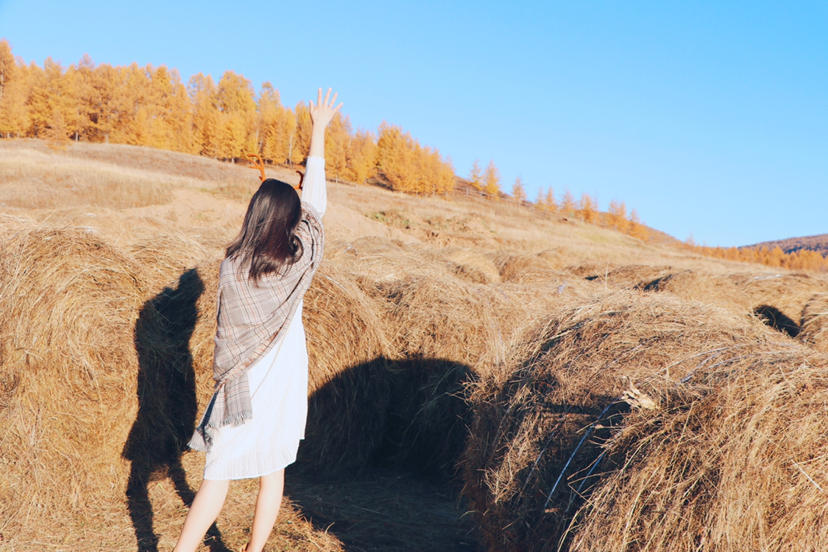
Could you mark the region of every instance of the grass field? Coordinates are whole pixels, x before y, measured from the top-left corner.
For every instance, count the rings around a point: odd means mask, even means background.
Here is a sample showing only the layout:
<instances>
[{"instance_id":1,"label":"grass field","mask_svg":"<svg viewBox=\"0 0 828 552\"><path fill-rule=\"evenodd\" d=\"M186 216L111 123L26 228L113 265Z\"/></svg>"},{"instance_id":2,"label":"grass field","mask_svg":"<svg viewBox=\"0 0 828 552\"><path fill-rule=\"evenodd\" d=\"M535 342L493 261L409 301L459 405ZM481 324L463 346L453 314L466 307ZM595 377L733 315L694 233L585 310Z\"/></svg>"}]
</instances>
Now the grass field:
<instances>
[{"instance_id":1,"label":"grass field","mask_svg":"<svg viewBox=\"0 0 828 552\"><path fill-rule=\"evenodd\" d=\"M376 187L329 183L326 258L306 298L304 315L310 358L309 421L297 464L288 471L285 505L267 550L378 551L718 550L815 551L828 549L828 275L701 257L663 241L646 243L612 230L514 205L463 196L415 198ZM258 174L243 166L141 147L79 143L56 150L37 140L0 140L0 487L0 550L171 550L203 470L203 456L181 449L212 390L211 362L217 271L225 246L238 229ZM253 482L235 484L208 544L210 550L233 550L244 544L256 490ZM294 183L299 176L288 168L270 168L268 174Z\"/></svg>"}]
</instances>

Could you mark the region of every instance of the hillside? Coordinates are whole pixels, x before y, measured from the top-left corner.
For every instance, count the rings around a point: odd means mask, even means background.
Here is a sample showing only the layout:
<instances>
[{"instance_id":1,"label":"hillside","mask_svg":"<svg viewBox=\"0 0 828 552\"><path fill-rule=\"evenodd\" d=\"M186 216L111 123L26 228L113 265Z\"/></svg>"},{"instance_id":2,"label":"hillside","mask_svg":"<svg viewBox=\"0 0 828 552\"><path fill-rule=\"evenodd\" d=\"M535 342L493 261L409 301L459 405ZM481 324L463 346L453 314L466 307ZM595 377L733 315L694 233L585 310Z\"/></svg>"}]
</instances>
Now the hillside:
<instances>
[{"instance_id":1,"label":"hillside","mask_svg":"<svg viewBox=\"0 0 828 552\"><path fill-rule=\"evenodd\" d=\"M626 234L508 202L467 196L413 197L378 187L329 182L325 259L304 302L310 360L309 421L297 464L288 471L285 505L268 550L436 551L637 550L647 541L651 550L819 550L828 547L824 489L828 488L828 355L828 275L704 257L667 240L643 242ZM217 267L259 181L254 170L201 157L141 147L80 143L56 149L36 140L0 140L0 159L0 453L0 548L26 550L170 550L202 474L203 456L181 449L210 395ZM208 544L212 550L236 549L243 543L256 488L252 482L235 484ZM269 168L268 174L295 183L299 176L288 168Z\"/></svg>"},{"instance_id":2,"label":"hillside","mask_svg":"<svg viewBox=\"0 0 828 552\"><path fill-rule=\"evenodd\" d=\"M810 250L818 252L824 256L828 256L828 234L821 234L819 235L798 237L762 242L746 247L763 247L772 249L778 246L786 253L802 250Z\"/></svg>"}]
</instances>

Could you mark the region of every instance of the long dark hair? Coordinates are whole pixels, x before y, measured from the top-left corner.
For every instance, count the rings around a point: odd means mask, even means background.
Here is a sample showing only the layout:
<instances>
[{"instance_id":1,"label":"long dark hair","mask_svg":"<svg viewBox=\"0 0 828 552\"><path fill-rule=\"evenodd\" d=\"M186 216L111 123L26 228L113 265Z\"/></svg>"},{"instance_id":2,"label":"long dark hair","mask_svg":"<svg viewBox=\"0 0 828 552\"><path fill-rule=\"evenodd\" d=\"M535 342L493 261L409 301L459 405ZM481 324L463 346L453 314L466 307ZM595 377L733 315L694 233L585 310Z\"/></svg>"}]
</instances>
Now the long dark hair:
<instances>
[{"instance_id":1,"label":"long dark hair","mask_svg":"<svg viewBox=\"0 0 828 552\"><path fill-rule=\"evenodd\" d=\"M301 202L295 189L287 183L274 179L265 179L250 201L241 230L226 250L226 257L237 259L242 267L249 266L249 278L257 283L262 276L273 273L279 274L302 255L302 246L295 234L301 215Z\"/></svg>"}]
</instances>

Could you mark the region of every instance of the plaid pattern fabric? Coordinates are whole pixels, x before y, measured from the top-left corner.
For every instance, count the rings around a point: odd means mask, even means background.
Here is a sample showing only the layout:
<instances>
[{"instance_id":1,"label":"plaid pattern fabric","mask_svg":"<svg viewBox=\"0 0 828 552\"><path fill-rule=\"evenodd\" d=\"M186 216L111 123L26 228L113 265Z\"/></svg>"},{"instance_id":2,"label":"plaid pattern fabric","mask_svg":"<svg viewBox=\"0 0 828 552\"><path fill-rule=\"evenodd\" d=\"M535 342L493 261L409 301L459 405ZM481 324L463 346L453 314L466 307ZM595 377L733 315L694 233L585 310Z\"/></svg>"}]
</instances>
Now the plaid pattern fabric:
<instances>
[{"instance_id":1,"label":"plaid pattern fabric","mask_svg":"<svg viewBox=\"0 0 828 552\"><path fill-rule=\"evenodd\" d=\"M264 275L257 284L249 280L248 271L239 266L235 259L226 259L221 263L218 293L218 310L213 369L217 388L189 444L190 448L205 451L210 447L210 430L226 425L240 425L252 417L252 407L246 370L275 346L280 346L285 332L322 259L324 243L324 234L319 215L311 205L303 202L301 219L295 233L302 244L303 254L287 270L284 275Z\"/></svg>"}]
</instances>

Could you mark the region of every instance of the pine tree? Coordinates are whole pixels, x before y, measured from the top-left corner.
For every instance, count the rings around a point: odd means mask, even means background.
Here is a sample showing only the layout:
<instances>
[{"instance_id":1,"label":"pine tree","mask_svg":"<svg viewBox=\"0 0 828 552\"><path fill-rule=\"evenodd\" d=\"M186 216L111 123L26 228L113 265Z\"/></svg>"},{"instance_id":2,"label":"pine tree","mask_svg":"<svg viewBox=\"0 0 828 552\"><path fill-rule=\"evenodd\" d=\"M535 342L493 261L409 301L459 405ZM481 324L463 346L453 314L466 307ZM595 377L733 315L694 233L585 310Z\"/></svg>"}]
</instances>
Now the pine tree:
<instances>
[{"instance_id":1,"label":"pine tree","mask_svg":"<svg viewBox=\"0 0 828 552\"><path fill-rule=\"evenodd\" d=\"M325 147L326 171L332 178L341 179L345 178L345 170L347 163L347 157L351 131L350 122L347 117L342 116L340 113L336 113L328 127L325 136Z\"/></svg>"},{"instance_id":2,"label":"pine tree","mask_svg":"<svg viewBox=\"0 0 828 552\"><path fill-rule=\"evenodd\" d=\"M500 177L499 172L493 161L490 161L485 172L484 178L485 186L484 190L490 199L495 199L499 198L500 189L499 186Z\"/></svg>"},{"instance_id":3,"label":"pine tree","mask_svg":"<svg viewBox=\"0 0 828 552\"><path fill-rule=\"evenodd\" d=\"M309 151L312 128L312 120L307 103L299 102L294 109L296 121L296 125L291 145L290 160L291 164L298 164L304 162Z\"/></svg>"},{"instance_id":4,"label":"pine tree","mask_svg":"<svg viewBox=\"0 0 828 552\"><path fill-rule=\"evenodd\" d=\"M544 201L545 206L549 211L553 212L558 210L558 206L555 198L553 189L549 188L546 193L545 203Z\"/></svg>"},{"instance_id":5,"label":"pine tree","mask_svg":"<svg viewBox=\"0 0 828 552\"><path fill-rule=\"evenodd\" d=\"M482 173L479 162L476 158L473 163L469 177L469 181L472 186L479 191L483 191L483 180Z\"/></svg>"},{"instance_id":6,"label":"pine tree","mask_svg":"<svg viewBox=\"0 0 828 552\"><path fill-rule=\"evenodd\" d=\"M578 209L576 215L584 221L590 223L595 223L597 218L596 203L592 197L585 193L583 193L579 203Z\"/></svg>"},{"instance_id":7,"label":"pine tree","mask_svg":"<svg viewBox=\"0 0 828 552\"><path fill-rule=\"evenodd\" d=\"M574 215L575 213L576 206L574 198L571 192L567 188L561 201L560 210L567 215L570 216Z\"/></svg>"},{"instance_id":8,"label":"pine tree","mask_svg":"<svg viewBox=\"0 0 828 552\"><path fill-rule=\"evenodd\" d=\"M199 73L191 78L189 82L189 92L193 108L193 120L194 146L201 155L215 158L219 157L219 114L216 96L216 88L210 76Z\"/></svg>"},{"instance_id":9,"label":"pine tree","mask_svg":"<svg viewBox=\"0 0 828 552\"><path fill-rule=\"evenodd\" d=\"M220 114L219 157L234 160L240 158L246 153L256 151L255 125L256 113L256 108L253 90L249 80L231 71L226 71L219 82L216 99Z\"/></svg>"},{"instance_id":10,"label":"pine tree","mask_svg":"<svg viewBox=\"0 0 828 552\"><path fill-rule=\"evenodd\" d=\"M518 176L515 180L512 189L512 196L519 205L523 203L526 199L526 193L522 183L522 179Z\"/></svg>"},{"instance_id":11,"label":"pine tree","mask_svg":"<svg viewBox=\"0 0 828 552\"><path fill-rule=\"evenodd\" d=\"M375 173L377 161L377 145L373 137L369 132L363 131L357 131L353 138L349 141L346 160L345 177L348 180L359 184L363 184Z\"/></svg>"},{"instance_id":12,"label":"pine tree","mask_svg":"<svg viewBox=\"0 0 828 552\"><path fill-rule=\"evenodd\" d=\"M278 93L269 82L264 81L257 106L257 150L264 160L276 163L284 162L284 158L280 158L279 138L283 130L280 126L280 106Z\"/></svg>"},{"instance_id":13,"label":"pine tree","mask_svg":"<svg viewBox=\"0 0 828 552\"><path fill-rule=\"evenodd\" d=\"M610 225L623 232L627 232L628 222L626 216L626 207L624 203L616 200L612 200L609 205L608 212Z\"/></svg>"},{"instance_id":14,"label":"pine tree","mask_svg":"<svg viewBox=\"0 0 828 552\"><path fill-rule=\"evenodd\" d=\"M403 134L400 128L383 123L380 127L377 145L377 169L389 183L392 189L401 191L412 192L416 191L415 178L414 174L415 170L414 162L413 141L409 134Z\"/></svg>"},{"instance_id":15,"label":"pine tree","mask_svg":"<svg viewBox=\"0 0 828 552\"><path fill-rule=\"evenodd\" d=\"M25 65L17 63L13 57L11 48L6 40L0 40L0 137L23 136L29 125L28 111L26 101L29 94L28 89L28 73Z\"/></svg>"},{"instance_id":16,"label":"pine tree","mask_svg":"<svg viewBox=\"0 0 828 552\"><path fill-rule=\"evenodd\" d=\"M643 241L647 241L649 238L649 233L647 229L641 222L636 210L634 208L630 213L629 219L630 223L630 227L629 234Z\"/></svg>"}]
</instances>

